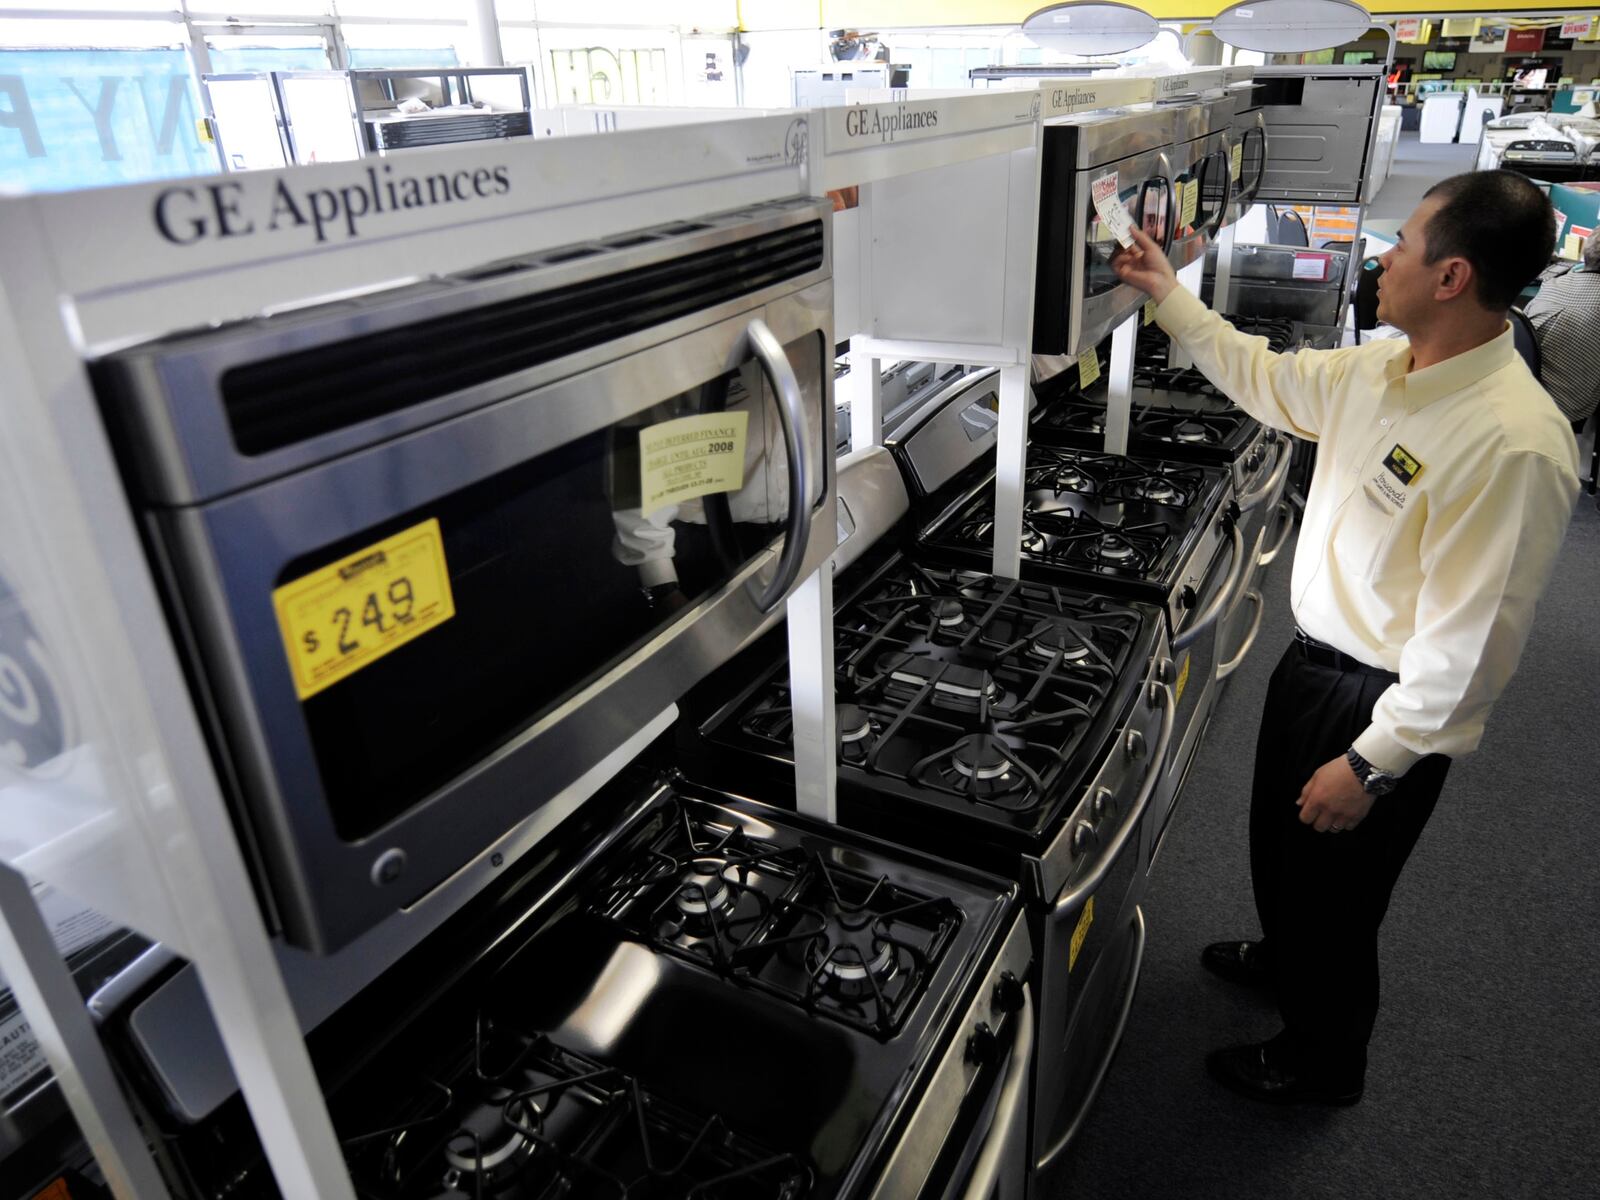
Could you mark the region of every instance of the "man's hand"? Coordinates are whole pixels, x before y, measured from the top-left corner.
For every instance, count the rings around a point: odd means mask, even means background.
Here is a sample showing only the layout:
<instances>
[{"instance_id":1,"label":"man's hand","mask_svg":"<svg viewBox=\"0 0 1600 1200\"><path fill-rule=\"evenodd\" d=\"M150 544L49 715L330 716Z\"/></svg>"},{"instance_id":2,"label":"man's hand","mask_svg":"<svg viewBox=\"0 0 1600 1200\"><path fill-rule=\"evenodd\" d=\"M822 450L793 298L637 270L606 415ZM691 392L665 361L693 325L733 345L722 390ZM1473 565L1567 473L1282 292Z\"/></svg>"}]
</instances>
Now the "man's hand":
<instances>
[{"instance_id":1,"label":"man's hand","mask_svg":"<svg viewBox=\"0 0 1600 1200\"><path fill-rule=\"evenodd\" d=\"M1374 800L1365 790L1345 757L1341 755L1318 769L1304 787L1296 803L1300 808L1300 822L1312 824L1317 832L1353 830L1367 815Z\"/></svg>"},{"instance_id":2,"label":"man's hand","mask_svg":"<svg viewBox=\"0 0 1600 1200\"><path fill-rule=\"evenodd\" d=\"M1136 225L1130 231L1134 241L1134 246L1119 248L1111 260L1111 266L1121 280L1145 292L1159 303L1178 285L1176 274L1161 247L1140 228Z\"/></svg>"}]
</instances>

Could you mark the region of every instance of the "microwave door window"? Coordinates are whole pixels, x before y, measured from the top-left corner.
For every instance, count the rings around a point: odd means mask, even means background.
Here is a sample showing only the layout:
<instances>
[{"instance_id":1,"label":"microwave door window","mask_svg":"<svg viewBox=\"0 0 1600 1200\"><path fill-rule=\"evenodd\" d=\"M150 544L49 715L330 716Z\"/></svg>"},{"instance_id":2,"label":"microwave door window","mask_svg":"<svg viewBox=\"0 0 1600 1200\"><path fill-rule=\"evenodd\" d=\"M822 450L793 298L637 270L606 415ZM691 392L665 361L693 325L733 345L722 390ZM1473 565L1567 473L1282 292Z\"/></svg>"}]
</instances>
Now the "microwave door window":
<instances>
[{"instance_id":1,"label":"microwave door window","mask_svg":"<svg viewBox=\"0 0 1600 1200\"><path fill-rule=\"evenodd\" d=\"M1107 294L1122 283L1110 265L1119 244L1113 234L1105 225L1094 206L1090 205L1085 240L1086 268L1085 275L1085 298ZM1123 186L1118 197L1131 216L1137 220L1141 217L1137 206L1143 183L1136 183L1130 186ZM1147 200L1143 217L1145 230L1149 233L1153 200ZM1088 177L1084 176L1085 186L1088 187Z\"/></svg>"},{"instance_id":2,"label":"microwave door window","mask_svg":"<svg viewBox=\"0 0 1600 1200\"><path fill-rule=\"evenodd\" d=\"M302 710L338 835L348 841L368 836L494 752L677 619L684 609L722 587L782 531L783 513L769 475L783 459L783 441L764 396L758 365L752 359L607 428L561 446L288 565L278 576L281 586L432 520L437 522L454 615L303 700ZM369 632L362 622L404 619L382 578L371 606L359 603L324 635L355 642ZM703 461L719 457L708 479Z\"/></svg>"}]
</instances>

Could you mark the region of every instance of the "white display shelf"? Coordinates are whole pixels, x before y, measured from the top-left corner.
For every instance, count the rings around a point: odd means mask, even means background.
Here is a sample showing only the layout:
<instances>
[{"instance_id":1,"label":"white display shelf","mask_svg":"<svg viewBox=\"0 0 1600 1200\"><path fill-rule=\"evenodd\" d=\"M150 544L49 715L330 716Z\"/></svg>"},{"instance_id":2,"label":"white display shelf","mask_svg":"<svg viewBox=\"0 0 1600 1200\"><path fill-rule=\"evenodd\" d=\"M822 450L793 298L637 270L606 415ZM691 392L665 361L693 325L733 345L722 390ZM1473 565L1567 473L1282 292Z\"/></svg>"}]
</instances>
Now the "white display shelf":
<instances>
[{"instance_id":1,"label":"white display shelf","mask_svg":"<svg viewBox=\"0 0 1600 1200\"><path fill-rule=\"evenodd\" d=\"M261 914L89 380L87 360L132 342L395 285L577 241L807 193L807 116L801 112L618 133L442 148L386 163L342 163L0 200L0 577L8 632L27 628L18 645L0 644L8 719L21 721L30 745L0 744L0 924L0 964L34 1023L51 1066L119 1197L164 1195L139 1153L143 1143L99 1052L63 963L41 944L25 876L42 881L174 950L194 964L274 1174L284 1195L335 1200L354 1196L303 1039L309 1014L298 1014ZM670 710L551 806L570 812L673 718ZM432 926L427 919L381 931L372 973L409 950ZM433 926L488 880L469 865L430 916ZM525 851L538 835L531 822L485 850ZM802 641L822 642L822 617L792 621ZM816 577L801 587L801 602L820 612ZM322 980L330 1004L346 984Z\"/></svg>"}]
</instances>

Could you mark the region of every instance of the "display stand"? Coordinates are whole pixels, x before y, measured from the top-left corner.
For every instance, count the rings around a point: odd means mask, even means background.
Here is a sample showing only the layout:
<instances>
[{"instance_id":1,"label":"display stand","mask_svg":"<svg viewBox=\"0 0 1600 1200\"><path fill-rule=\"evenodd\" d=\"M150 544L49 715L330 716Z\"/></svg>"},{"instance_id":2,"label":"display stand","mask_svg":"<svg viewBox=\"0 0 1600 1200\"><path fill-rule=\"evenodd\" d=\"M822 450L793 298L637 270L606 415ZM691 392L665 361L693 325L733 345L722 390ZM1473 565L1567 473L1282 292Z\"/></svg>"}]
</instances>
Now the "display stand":
<instances>
[{"instance_id":1,"label":"display stand","mask_svg":"<svg viewBox=\"0 0 1600 1200\"><path fill-rule=\"evenodd\" d=\"M196 970L279 1189L286 1197L349 1200L354 1194L304 1040L306 1028L265 925L83 362L129 342L436 274L456 272L516 254L806 192L805 114L646 132L438 149L427 156L428 172L504 174L505 189L455 205L384 211L317 224L272 219L284 196L337 198L369 184L366 164L346 163L0 201L0 567L11 602L6 629L30 628L23 646L0 645L11 725L24 740L0 743L0 800L9 816L0 837L1 963L118 1198L164 1196L76 994L45 947L23 874L48 883L188 958ZM522 826L485 851L398 932L380 925L368 982L491 879L490 855L526 851L538 831ZM803 585L790 615L793 644L827 644L830 606L825 570ZM673 719L669 709L554 803L579 804ZM330 955L305 970L348 973L352 962Z\"/></svg>"},{"instance_id":2,"label":"display stand","mask_svg":"<svg viewBox=\"0 0 1600 1200\"><path fill-rule=\"evenodd\" d=\"M901 91L894 100L823 110L816 121L820 132L814 187L819 194L850 187L861 188L853 241L860 260L860 293L850 337L852 446L882 444L881 362L888 358L998 367L1000 371L993 570L1014 579L1020 571L1034 282L1037 250L1041 120L1094 109L1152 100L1154 79L1092 80L1046 80L1033 90L923 94ZM835 255L851 250L842 235Z\"/></svg>"}]
</instances>

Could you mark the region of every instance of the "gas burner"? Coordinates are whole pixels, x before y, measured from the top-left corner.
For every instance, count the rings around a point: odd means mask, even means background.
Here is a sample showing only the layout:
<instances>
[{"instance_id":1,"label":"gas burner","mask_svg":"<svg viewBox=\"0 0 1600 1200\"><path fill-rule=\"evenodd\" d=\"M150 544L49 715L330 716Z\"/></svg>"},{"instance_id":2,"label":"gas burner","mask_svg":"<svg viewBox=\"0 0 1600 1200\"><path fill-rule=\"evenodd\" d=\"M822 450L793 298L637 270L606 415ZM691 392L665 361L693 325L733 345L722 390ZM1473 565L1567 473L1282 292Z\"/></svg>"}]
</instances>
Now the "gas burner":
<instances>
[{"instance_id":1,"label":"gas burner","mask_svg":"<svg viewBox=\"0 0 1600 1200\"><path fill-rule=\"evenodd\" d=\"M932 602L931 611L939 626L945 628L952 628L961 626L965 620L965 613L962 603L956 598L943 598Z\"/></svg>"},{"instance_id":2,"label":"gas burner","mask_svg":"<svg viewBox=\"0 0 1600 1200\"><path fill-rule=\"evenodd\" d=\"M1201 443L1209 440L1210 436L1209 432L1205 426L1193 421L1185 421L1176 426L1173 432L1174 439L1180 442L1189 443Z\"/></svg>"},{"instance_id":3,"label":"gas burner","mask_svg":"<svg viewBox=\"0 0 1600 1200\"><path fill-rule=\"evenodd\" d=\"M1154 478L1136 485L1135 492L1142 498L1156 503L1169 504L1176 503L1180 498L1180 494L1170 481L1162 478Z\"/></svg>"},{"instance_id":4,"label":"gas burner","mask_svg":"<svg viewBox=\"0 0 1600 1200\"><path fill-rule=\"evenodd\" d=\"M842 703L836 707L836 727L840 741L846 744L852 744L864 741L870 737L872 732L871 720L866 712L856 704Z\"/></svg>"},{"instance_id":5,"label":"gas burner","mask_svg":"<svg viewBox=\"0 0 1600 1200\"><path fill-rule=\"evenodd\" d=\"M470 1191L477 1187L492 1187L515 1173L535 1153L535 1144L525 1131L539 1119L537 1112L524 1097L511 1098L513 1094L502 1088L491 1089L490 1101L467 1115L458 1131L444 1144L443 1157L447 1167L443 1175L444 1186Z\"/></svg>"},{"instance_id":6,"label":"gas burner","mask_svg":"<svg viewBox=\"0 0 1600 1200\"><path fill-rule=\"evenodd\" d=\"M1055 478L1055 485L1059 491L1076 491L1082 489L1088 482L1082 472L1071 466L1060 471ZM1092 432L1103 432L1103 424L1092 428Z\"/></svg>"},{"instance_id":7,"label":"gas burner","mask_svg":"<svg viewBox=\"0 0 1600 1200\"><path fill-rule=\"evenodd\" d=\"M742 828L723 829L693 822L682 814L600 894L594 907L619 920L641 938L699 961L729 970L743 951L759 939L776 903L802 868L802 855L747 835Z\"/></svg>"},{"instance_id":8,"label":"gas burner","mask_svg":"<svg viewBox=\"0 0 1600 1200\"><path fill-rule=\"evenodd\" d=\"M864 998L881 989L893 978L897 965L896 949L890 942L877 934L874 921L867 914L864 925L860 913L841 917L834 934L820 933L805 945L804 957L808 972L834 994L853 999Z\"/></svg>"},{"instance_id":9,"label":"gas burner","mask_svg":"<svg viewBox=\"0 0 1600 1200\"><path fill-rule=\"evenodd\" d=\"M1125 562L1135 557L1137 551L1124 537L1117 533L1106 533L1094 544L1090 547L1090 553L1103 560L1118 563Z\"/></svg>"},{"instance_id":10,"label":"gas burner","mask_svg":"<svg viewBox=\"0 0 1600 1200\"><path fill-rule=\"evenodd\" d=\"M1079 633L1062 620L1048 619L1039 624L1031 633L1030 649L1033 654L1043 659L1052 659L1059 655L1062 661L1068 663L1082 662L1091 656L1090 647Z\"/></svg>"},{"instance_id":11,"label":"gas burner","mask_svg":"<svg viewBox=\"0 0 1600 1200\"><path fill-rule=\"evenodd\" d=\"M676 908L687 917L704 917L727 912L734 904L733 892L724 874L731 869L725 861L712 858L693 860L681 880L681 885L675 897Z\"/></svg>"},{"instance_id":12,"label":"gas burner","mask_svg":"<svg viewBox=\"0 0 1600 1200\"><path fill-rule=\"evenodd\" d=\"M813 1174L802 1161L733 1133L721 1116L690 1112L645 1091L635 1079L557 1046L544 1037L518 1035L516 1060L502 1071L485 1071L483 1042L492 1023L481 1015L470 1055L442 1082L424 1078L418 1088L402 1088L391 1127L343 1140L357 1193L375 1200L507 1200L555 1196L745 1196L767 1200L796 1200L809 1192Z\"/></svg>"},{"instance_id":13,"label":"gas burner","mask_svg":"<svg viewBox=\"0 0 1600 1200\"><path fill-rule=\"evenodd\" d=\"M974 734L963 738L951 752L952 766L961 774L973 779L986 781L993 780L1005 775L1012 768L1011 751L993 734Z\"/></svg>"}]
</instances>

